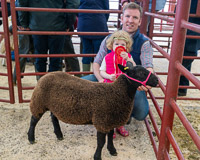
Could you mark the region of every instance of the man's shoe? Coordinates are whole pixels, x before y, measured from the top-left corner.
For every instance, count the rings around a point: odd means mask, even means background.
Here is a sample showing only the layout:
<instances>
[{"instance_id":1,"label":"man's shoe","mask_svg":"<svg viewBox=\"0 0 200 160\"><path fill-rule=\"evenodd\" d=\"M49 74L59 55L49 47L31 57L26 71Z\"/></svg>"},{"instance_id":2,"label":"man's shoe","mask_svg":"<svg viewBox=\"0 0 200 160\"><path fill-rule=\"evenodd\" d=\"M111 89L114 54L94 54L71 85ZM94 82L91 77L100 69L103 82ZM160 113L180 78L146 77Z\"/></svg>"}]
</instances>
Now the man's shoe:
<instances>
[{"instance_id":1,"label":"man's shoe","mask_svg":"<svg viewBox=\"0 0 200 160\"><path fill-rule=\"evenodd\" d=\"M188 94L186 92L182 92L178 91L178 96L186 96Z\"/></svg>"}]
</instances>

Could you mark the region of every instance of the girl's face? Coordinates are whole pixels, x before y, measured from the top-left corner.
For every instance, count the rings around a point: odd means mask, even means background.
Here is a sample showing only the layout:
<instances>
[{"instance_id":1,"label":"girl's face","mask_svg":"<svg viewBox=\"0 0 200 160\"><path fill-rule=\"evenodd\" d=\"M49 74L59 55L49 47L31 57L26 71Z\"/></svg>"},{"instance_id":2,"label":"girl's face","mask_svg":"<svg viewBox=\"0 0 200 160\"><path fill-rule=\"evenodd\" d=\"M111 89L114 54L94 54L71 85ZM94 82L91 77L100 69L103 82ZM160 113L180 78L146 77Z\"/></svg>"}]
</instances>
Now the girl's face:
<instances>
[{"instance_id":1,"label":"girl's face","mask_svg":"<svg viewBox=\"0 0 200 160\"><path fill-rule=\"evenodd\" d=\"M120 39L119 40L115 39L117 40L114 40L113 45L113 51L115 51L115 49L119 46L123 46L126 50L126 42L125 41Z\"/></svg>"}]
</instances>

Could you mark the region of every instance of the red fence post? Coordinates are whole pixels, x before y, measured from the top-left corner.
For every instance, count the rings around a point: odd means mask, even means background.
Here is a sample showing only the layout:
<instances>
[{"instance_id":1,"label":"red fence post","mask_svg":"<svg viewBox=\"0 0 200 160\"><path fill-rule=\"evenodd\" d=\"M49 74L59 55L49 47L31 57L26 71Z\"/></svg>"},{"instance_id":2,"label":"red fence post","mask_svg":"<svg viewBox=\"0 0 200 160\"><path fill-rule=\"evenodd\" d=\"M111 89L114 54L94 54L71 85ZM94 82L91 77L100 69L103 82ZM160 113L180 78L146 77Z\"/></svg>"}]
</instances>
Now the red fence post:
<instances>
[{"instance_id":1,"label":"red fence post","mask_svg":"<svg viewBox=\"0 0 200 160\"><path fill-rule=\"evenodd\" d=\"M10 99L10 103L13 104L15 103L14 94L14 87L12 81L13 83L12 67L11 53L10 46L10 39L8 25L8 19L7 4L6 0L1 0L2 8L3 25L4 32L5 44L6 54L7 70L9 91Z\"/></svg>"},{"instance_id":2,"label":"red fence post","mask_svg":"<svg viewBox=\"0 0 200 160\"><path fill-rule=\"evenodd\" d=\"M172 45L170 57L169 69L167 70L169 71L167 81L166 92L164 104L163 119L162 118L161 132L159 140L159 146L157 158L159 160L164 160L164 156L167 150L169 153L169 148L170 144L166 134L167 130L168 127L172 130L173 121L174 117L174 111L170 104L170 99L175 99L176 101L177 95L180 76L180 72L179 72L176 67L176 63L177 61L182 62L184 46L185 42L186 34L186 29L182 28L181 27L182 20L186 20L187 21L189 16L189 12L191 0L179 0L177 4L175 19L174 29Z\"/></svg>"}]
</instances>

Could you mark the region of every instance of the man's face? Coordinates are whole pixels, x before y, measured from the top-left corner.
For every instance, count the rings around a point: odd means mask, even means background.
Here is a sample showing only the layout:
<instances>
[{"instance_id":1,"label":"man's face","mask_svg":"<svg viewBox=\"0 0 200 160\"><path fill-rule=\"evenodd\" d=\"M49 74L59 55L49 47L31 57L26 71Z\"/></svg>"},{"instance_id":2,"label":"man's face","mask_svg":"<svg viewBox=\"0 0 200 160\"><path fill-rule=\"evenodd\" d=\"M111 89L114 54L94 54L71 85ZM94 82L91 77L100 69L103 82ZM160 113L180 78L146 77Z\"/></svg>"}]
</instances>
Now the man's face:
<instances>
[{"instance_id":1,"label":"man's face","mask_svg":"<svg viewBox=\"0 0 200 160\"><path fill-rule=\"evenodd\" d=\"M129 34L133 33L137 30L141 23L141 19L139 10L137 9L126 9L124 13L121 18L122 26L123 24L122 30L123 30L129 33Z\"/></svg>"}]
</instances>

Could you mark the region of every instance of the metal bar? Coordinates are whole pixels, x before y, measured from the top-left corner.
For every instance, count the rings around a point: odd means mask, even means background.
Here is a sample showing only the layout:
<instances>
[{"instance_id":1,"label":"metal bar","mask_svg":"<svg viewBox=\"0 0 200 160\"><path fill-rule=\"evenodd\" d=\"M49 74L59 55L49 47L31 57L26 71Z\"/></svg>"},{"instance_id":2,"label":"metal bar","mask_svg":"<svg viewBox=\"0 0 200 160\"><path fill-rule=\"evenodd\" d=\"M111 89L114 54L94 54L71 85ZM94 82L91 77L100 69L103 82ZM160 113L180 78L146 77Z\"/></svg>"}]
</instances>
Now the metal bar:
<instances>
[{"instance_id":1,"label":"metal bar","mask_svg":"<svg viewBox=\"0 0 200 160\"><path fill-rule=\"evenodd\" d=\"M155 13L145 12L145 15L151 16L155 18L161 19L171 23L174 23L175 19L171 17L158 14Z\"/></svg>"},{"instance_id":2,"label":"metal bar","mask_svg":"<svg viewBox=\"0 0 200 160\"><path fill-rule=\"evenodd\" d=\"M200 1L198 1L196 13L196 15L200 16Z\"/></svg>"},{"instance_id":3,"label":"metal bar","mask_svg":"<svg viewBox=\"0 0 200 160\"><path fill-rule=\"evenodd\" d=\"M10 39L8 25L8 19L7 4L6 0L1 0L2 10L3 23L4 35L5 42L6 56L7 67L8 81L9 91L10 103L13 104L15 103L14 92L14 87L12 82L13 82L12 68L11 57L10 43Z\"/></svg>"},{"instance_id":4,"label":"metal bar","mask_svg":"<svg viewBox=\"0 0 200 160\"><path fill-rule=\"evenodd\" d=\"M148 18L144 13L142 16L142 22L140 27L140 31L141 33L146 35L147 31ZM145 0L144 2L143 0L143 12L150 10L149 9L149 0Z\"/></svg>"},{"instance_id":5,"label":"metal bar","mask_svg":"<svg viewBox=\"0 0 200 160\"><path fill-rule=\"evenodd\" d=\"M12 29L13 33L14 47L15 61L16 71L17 85L18 93L18 97L19 103L22 103L22 98L23 100L22 93L22 89L21 76L20 65L19 58L18 43L17 25L16 19L17 21L17 19L15 7L15 1L12 0L10 3L11 9L12 13L11 11L12 21Z\"/></svg>"},{"instance_id":6,"label":"metal bar","mask_svg":"<svg viewBox=\"0 0 200 160\"><path fill-rule=\"evenodd\" d=\"M148 91L148 92L152 101L153 102L159 116L162 121L162 112L158 103L156 100L156 99L151 90ZM160 134L159 133L159 135L160 135Z\"/></svg>"},{"instance_id":7,"label":"metal bar","mask_svg":"<svg viewBox=\"0 0 200 160\"><path fill-rule=\"evenodd\" d=\"M109 32L74 32L58 31L17 31L18 34L31 35L102 35L106 36L110 34Z\"/></svg>"},{"instance_id":8,"label":"metal bar","mask_svg":"<svg viewBox=\"0 0 200 160\"><path fill-rule=\"evenodd\" d=\"M6 55L0 55L1 58L6 58Z\"/></svg>"},{"instance_id":9,"label":"metal bar","mask_svg":"<svg viewBox=\"0 0 200 160\"><path fill-rule=\"evenodd\" d=\"M162 33L153 33L153 37L172 37L172 34Z\"/></svg>"},{"instance_id":10,"label":"metal bar","mask_svg":"<svg viewBox=\"0 0 200 160\"><path fill-rule=\"evenodd\" d=\"M177 100L186 100L199 101L200 99L200 98L196 98L184 97L178 97ZM155 99L159 99L162 100L166 98L164 97L160 97L156 96ZM150 97L148 97L146 98L150 99Z\"/></svg>"},{"instance_id":11,"label":"metal bar","mask_svg":"<svg viewBox=\"0 0 200 160\"><path fill-rule=\"evenodd\" d=\"M28 73L21 73L22 76L30 76L41 75L41 76L46 74L50 72L30 72ZM65 73L74 74L93 74L93 72L88 71L80 72L76 71L78 72L75 71L73 72L67 72Z\"/></svg>"},{"instance_id":12,"label":"metal bar","mask_svg":"<svg viewBox=\"0 0 200 160\"><path fill-rule=\"evenodd\" d=\"M0 89L5 90L9 90L9 87L1 87L0 85Z\"/></svg>"},{"instance_id":13,"label":"metal bar","mask_svg":"<svg viewBox=\"0 0 200 160\"><path fill-rule=\"evenodd\" d=\"M179 160L184 160L184 158L180 149L176 142L174 137L170 129L168 128L167 127L166 133L169 140L175 152L175 153L177 156Z\"/></svg>"},{"instance_id":14,"label":"metal bar","mask_svg":"<svg viewBox=\"0 0 200 160\"><path fill-rule=\"evenodd\" d=\"M120 28L120 24L121 20L120 22L121 14L122 13L118 13L118 19L117 24L117 28ZM119 0L119 2L118 9L121 10L122 8L121 4L121 0Z\"/></svg>"},{"instance_id":15,"label":"metal bar","mask_svg":"<svg viewBox=\"0 0 200 160\"><path fill-rule=\"evenodd\" d=\"M173 99L170 99L170 103L173 108L173 110L174 110L181 121L183 125L190 135L193 141L196 145L199 150L200 150L200 138L196 132L195 130L187 119L187 118L183 112L181 110Z\"/></svg>"},{"instance_id":16,"label":"metal bar","mask_svg":"<svg viewBox=\"0 0 200 160\"><path fill-rule=\"evenodd\" d=\"M166 72L156 72L157 75L168 75L168 73ZM191 73L195 76L200 76L200 73ZM180 86L179 85L179 87L180 87Z\"/></svg>"},{"instance_id":17,"label":"metal bar","mask_svg":"<svg viewBox=\"0 0 200 160\"><path fill-rule=\"evenodd\" d=\"M159 79L159 85L164 94L165 94L166 90L166 88L162 81Z\"/></svg>"},{"instance_id":18,"label":"metal bar","mask_svg":"<svg viewBox=\"0 0 200 160\"><path fill-rule=\"evenodd\" d=\"M152 133L150 126L147 119L144 120L149 136L150 136L150 139L151 141L156 157L158 152L157 146Z\"/></svg>"},{"instance_id":19,"label":"metal bar","mask_svg":"<svg viewBox=\"0 0 200 160\"><path fill-rule=\"evenodd\" d=\"M0 102L3 102L10 103L10 100L0 99Z\"/></svg>"},{"instance_id":20,"label":"metal bar","mask_svg":"<svg viewBox=\"0 0 200 160\"><path fill-rule=\"evenodd\" d=\"M164 160L171 160L169 156L169 154L167 150L165 150L164 153Z\"/></svg>"},{"instance_id":21,"label":"metal bar","mask_svg":"<svg viewBox=\"0 0 200 160\"><path fill-rule=\"evenodd\" d=\"M153 125L153 127L155 131L158 138L159 140L160 134L160 133L157 125L154 117L150 109L149 112L149 116Z\"/></svg>"},{"instance_id":22,"label":"metal bar","mask_svg":"<svg viewBox=\"0 0 200 160\"><path fill-rule=\"evenodd\" d=\"M181 27L184 28L200 33L200 25L192 23L191 23L185 20L182 20L181 24L182 22Z\"/></svg>"},{"instance_id":23,"label":"metal bar","mask_svg":"<svg viewBox=\"0 0 200 160\"><path fill-rule=\"evenodd\" d=\"M186 36L186 29L181 28L181 23L182 19L187 20L189 16L189 11L191 0L186 0L188 1L179 0L177 4L175 21L173 17L172 19L171 17L170 22L174 22L174 26L173 39L170 56L169 67L168 71L169 71L167 79L167 82L165 96L163 114L163 116L161 128L161 132L159 142L159 146L157 159L160 160L164 160L164 154L167 150L168 153L169 151L170 144L168 139L166 139L166 129L169 128L172 130L174 115L174 111L170 104L170 99L176 99L177 97L180 74L178 70L176 69L175 62L178 61L182 61L183 55L179 53L183 53Z\"/></svg>"},{"instance_id":24,"label":"metal bar","mask_svg":"<svg viewBox=\"0 0 200 160\"><path fill-rule=\"evenodd\" d=\"M165 51L162 49L164 48L162 48L153 41L154 40L149 39L149 40L153 47L154 46L159 52L160 50L160 52L163 56L169 60L170 58L169 54Z\"/></svg>"},{"instance_id":25,"label":"metal bar","mask_svg":"<svg viewBox=\"0 0 200 160\"><path fill-rule=\"evenodd\" d=\"M176 62L175 64L177 68L181 73L183 75L188 79L199 89L200 89L200 81L191 73L184 67L182 65L180 62Z\"/></svg>"},{"instance_id":26,"label":"metal bar","mask_svg":"<svg viewBox=\"0 0 200 160\"><path fill-rule=\"evenodd\" d=\"M0 76L8 76L8 74L6 73L0 73Z\"/></svg>"},{"instance_id":27,"label":"metal bar","mask_svg":"<svg viewBox=\"0 0 200 160\"><path fill-rule=\"evenodd\" d=\"M24 11L39 12L60 12L75 13L122 13L122 11L120 10L104 10L88 9L66 9L50 8L42 8L26 7L15 7L15 10L18 11Z\"/></svg>"},{"instance_id":28,"label":"metal bar","mask_svg":"<svg viewBox=\"0 0 200 160\"><path fill-rule=\"evenodd\" d=\"M97 55L95 54L31 54L27 55L23 54L24 55L19 55L19 57L21 57L30 58L28 57L34 58L38 57L40 58L43 57L41 58L46 57L94 57Z\"/></svg>"}]
</instances>

